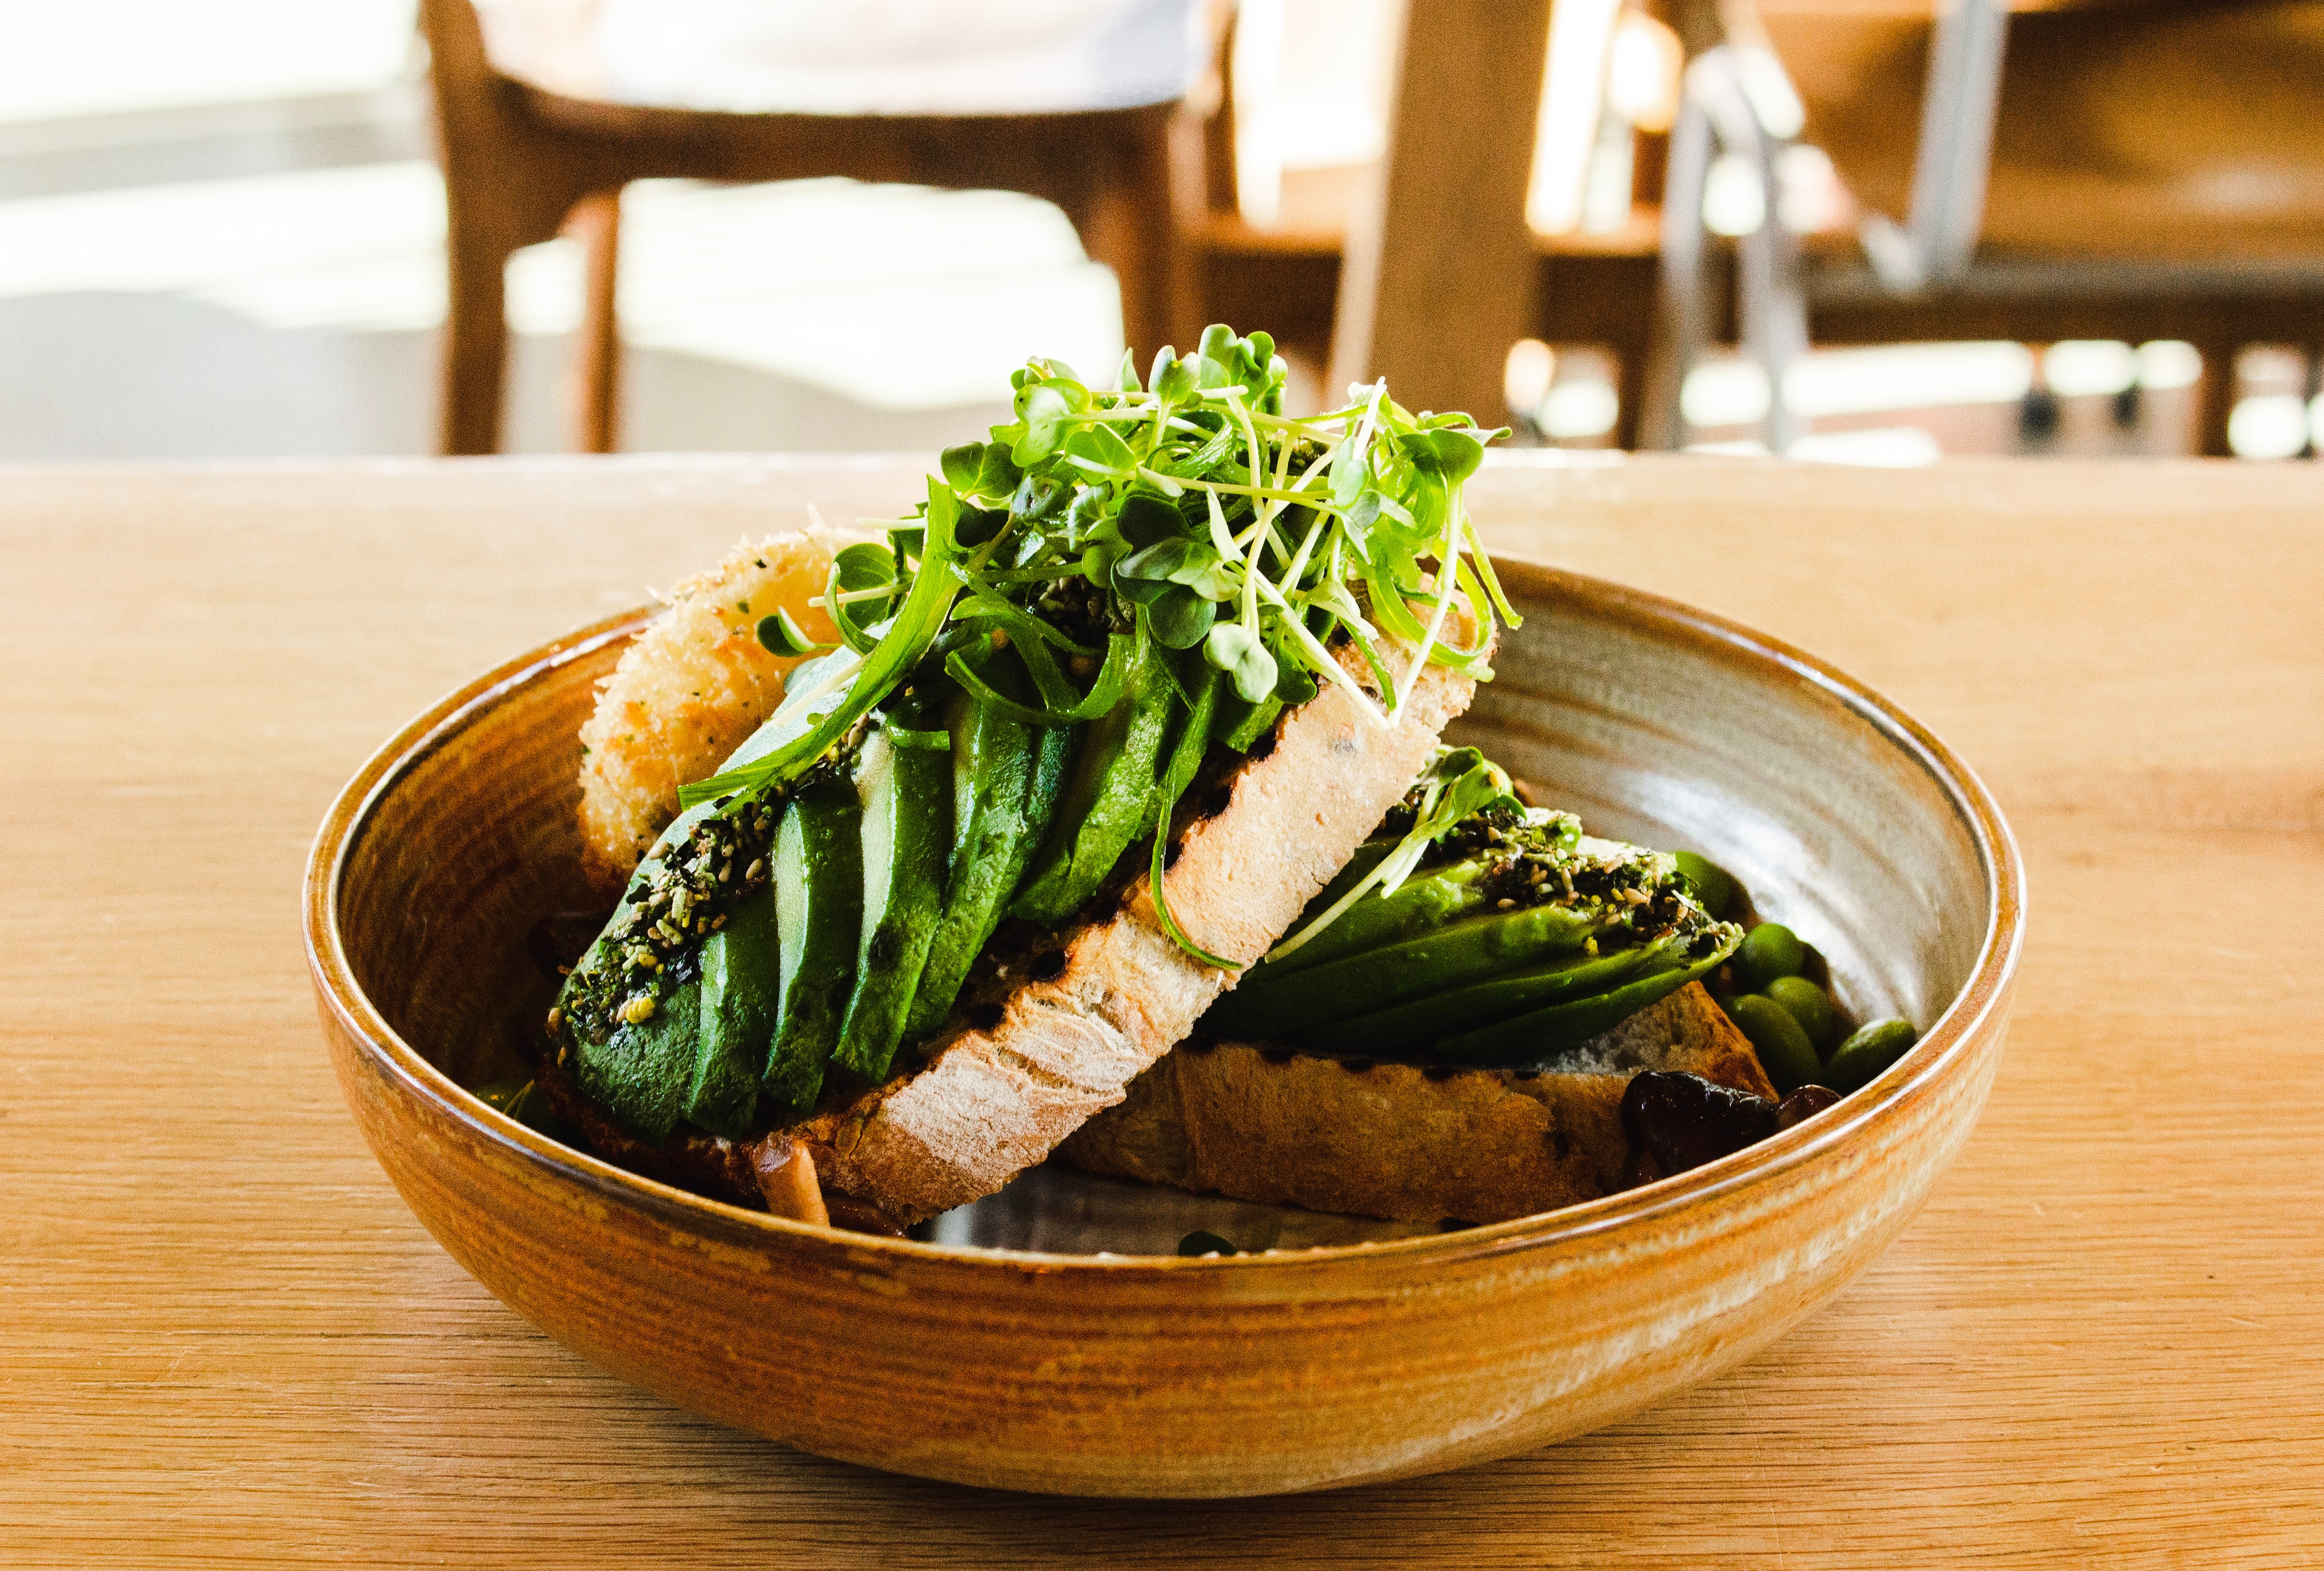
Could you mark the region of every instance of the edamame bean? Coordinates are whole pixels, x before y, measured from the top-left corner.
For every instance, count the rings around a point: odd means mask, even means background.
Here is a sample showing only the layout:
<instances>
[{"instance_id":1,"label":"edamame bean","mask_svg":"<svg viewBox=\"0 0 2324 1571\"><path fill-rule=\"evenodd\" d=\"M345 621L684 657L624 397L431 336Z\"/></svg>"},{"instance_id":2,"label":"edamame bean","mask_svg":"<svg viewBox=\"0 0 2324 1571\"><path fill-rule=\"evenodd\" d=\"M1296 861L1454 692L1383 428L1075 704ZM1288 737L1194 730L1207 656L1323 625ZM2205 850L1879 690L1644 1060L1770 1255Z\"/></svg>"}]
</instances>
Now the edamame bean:
<instances>
[{"instance_id":1,"label":"edamame bean","mask_svg":"<svg viewBox=\"0 0 2324 1571\"><path fill-rule=\"evenodd\" d=\"M1799 1086L1817 1081L1823 1072L1812 1045L1792 1014L1780 1004L1763 994L1750 993L1738 996L1729 1006L1729 1013L1757 1054L1759 1060L1779 1094L1787 1095Z\"/></svg>"},{"instance_id":2,"label":"edamame bean","mask_svg":"<svg viewBox=\"0 0 2324 1571\"><path fill-rule=\"evenodd\" d=\"M1840 1018L1825 990L1803 976L1780 976L1767 983L1762 991L1793 1015L1820 1058L1830 1053L1841 1039Z\"/></svg>"},{"instance_id":3,"label":"edamame bean","mask_svg":"<svg viewBox=\"0 0 2324 1571\"><path fill-rule=\"evenodd\" d=\"M1736 904L1739 891L1738 882L1724 870L1696 853L1682 851L1674 854L1674 859L1679 872L1693 887L1700 901L1707 912L1715 919L1726 919Z\"/></svg>"},{"instance_id":4,"label":"edamame bean","mask_svg":"<svg viewBox=\"0 0 2324 1571\"><path fill-rule=\"evenodd\" d=\"M1823 1073L1823 1081L1846 1095L1864 1086L1900 1059L1917 1041L1917 1029L1903 1019L1892 1018L1869 1022L1855 1032L1834 1052Z\"/></svg>"},{"instance_id":5,"label":"edamame bean","mask_svg":"<svg viewBox=\"0 0 2324 1571\"><path fill-rule=\"evenodd\" d=\"M1754 927L1742 941L1734 963L1743 981L1753 990L1760 990L1777 977L1799 975L1805 960L1804 947L1788 927L1767 921Z\"/></svg>"}]
</instances>

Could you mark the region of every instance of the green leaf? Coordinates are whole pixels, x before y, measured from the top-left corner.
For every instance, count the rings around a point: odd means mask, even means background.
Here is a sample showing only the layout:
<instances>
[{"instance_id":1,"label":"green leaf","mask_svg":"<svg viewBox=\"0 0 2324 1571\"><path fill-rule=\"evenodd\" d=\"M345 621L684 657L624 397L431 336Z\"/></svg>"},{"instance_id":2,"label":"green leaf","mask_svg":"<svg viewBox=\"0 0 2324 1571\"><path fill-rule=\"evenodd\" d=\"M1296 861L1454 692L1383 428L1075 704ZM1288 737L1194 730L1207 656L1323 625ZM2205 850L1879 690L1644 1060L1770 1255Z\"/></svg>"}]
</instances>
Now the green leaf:
<instances>
[{"instance_id":1,"label":"green leaf","mask_svg":"<svg viewBox=\"0 0 2324 1571\"><path fill-rule=\"evenodd\" d=\"M963 548L973 548L995 538L1009 522L1010 515L1006 509L964 507L956 537Z\"/></svg>"},{"instance_id":2,"label":"green leaf","mask_svg":"<svg viewBox=\"0 0 2324 1571\"><path fill-rule=\"evenodd\" d=\"M1010 511L1011 519L1022 525L1043 524L1054 517L1074 499L1072 485L1055 479L1028 474L1025 476L1011 497Z\"/></svg>"},{"instance_id":3,"label":"green leaf","mask_svg":"<svg viewBox=\"0 0 2324 1571\"><path fill-rule=\"evenodd\" d=\"M846 547L834 556L825 588L825 609L838 629L843 643L860 653L868 653L877 640L870 628L887 615L896 599L897 558L888 548L867 541ZM882 588L890 589L889 595L850 601L844 596Z\"/></svg>"},{"instance_id":4,"label":"green leaf","mask_svg":"<svg viewBox=\"0 0 2324 1571\"><path fill-rule=\"evenodd\" d=\"M1074 430L1064 440L1062 450L1065 456L1087 470L1116 476L1126 476L1136 471L1137 457L1122 437L1106 424L1084 424Z\"/></svg>"},{"instance_id":5,"label":"green leaf","mask_svg":"<svg viewBox=\"0 0 2324 1571\"><path fill-rule=\"evenodd\" d=\"M1003 713L1032 725L1052 726L1075 724L1094 719L1111 711L1120 699L1127 679L1127 671L1137 660L1135 634L1111 634L1108 653L1090 692L1077 704L1065 708L1030 707L1008 697L986 682L957 650L945 658L945 671L974 698L994 705Z\"/></svg>"},{"instance_id":6,"label":"green leaf","mask_svg":"<svg viewBox=\"0 0 2324 1571\"><path fill-rule=\"evenodd\" d=\"M755 635L761 647L775 655L785 657L802 656L831 646L820 645L810 640L787 610L779 607L775 612L760 619L755 627Z\"/></svg>"},{"instance_id":7,"label":"green leaf","mask_svg":"<svg viewBox=\"0 0 2324 1571\"><path fill-rule=\"evenodd\" d=\"M1021 433L1015 438L1009 456L1020 467L1028 467L1056 452L1065 439L1075 409L1065 394L1056 386L1045 382L1020 388L1017 399L1018 423Z\"/></svg>"},{"instance_id":8,"label":"green leaf","mask_svg":"<svg viewBox=\"0 0 2324 1571\"><path fill-rule=\"evenodd\" d=\"M1135 393L1142 391L1135 362L1135 354L1133 349L1126 347L1119 371L1117 385L1119 391Z\"/></svg>"},{"instance_id":9,"label":"green leaf","mask_svg":"<svg viewBox=\"0 0 2324 1571\"><path fill-rule=\"evenodd\" d=\"M972 442L945 448L940 455L939 468L945 481L957 491L964 494L973 491L982 468L984 455L988 443Z\"/></svg>"},{"instance_id":10,"label":"green leaf","mask_svg":"<svg viewBox=\"0 0 2324 1571\"><path fill-rule=\"evenodd\" d=\"M1005 497L1018 485L1018 468L1009 458L1009 445L1001 441L964 441L958 446L947 446L936 466L944 471L944 483L964 496Z\"/></svg>"},{"instance_id":11,"label":"green leaf","mask_svg":"<svg viewBox=\"0 0 2324 1571\"><path fill-rule=\"evenodd\" d=\"M1124 558L1116 567L1116 576L1183 582L1201 571L1205 560L1216 560L1216 552L1207 544L1182 536L1172 536L1149 544Z\"/></svg>"},{"instance_id":12,"label":"green leaf","mask_svg":"<svg viewBox=\"0 0 2324 1571\"><path fill-rule=\"evenodd\" d=\"M1185 536L1186 526L1182 514L1167 500L1145 493L1135 493L1125 498L1112 522L1120 538L1135 549L1151 547Z\"/></svg>"},{"instance_id":13,"label":"green leaf","mask_svg":"<svg viewBox=\"0 0 2324 1571\"><path fill-rule=\"evenodd\" d=\"M1397 439L1402 448L1436 470L1446 482L1456 484L1473 475L1482 462L1484 448L1472 430L1434 429L1411 432Z\"/></svg>"},{"instance_id":14,"label":"green leaf","mask_svg":"<svg viewBox=\"0 0 2324 1571\"><path fill-rule=\"evenodd\" d=\"M1205 657L1216 667L1231 677L1238 693L1247 703L1259 703L1274 696L1280 678L1276 660L1258 635L1240 623L1221 623L1209 629L1204 642Z\"/></svg>"},{"instance_id":15,"label":"green leaf","mask_svg":"<svg viewBox=\"0 0 2324 1571\"><path fill-rule=\"evenodd\" d=\"M1166 410L1185 405L1199 389L1195 370L1189 358L1177 356L1173 350L1166 347L1157 356L1148 382Z\"/></svg>"},{"instance_id":16,"label":"green leaf","mask_svg":"<svg viewBox=\"0 0 2324 1571\"><path fill-rule=\"evenodd\" d=\"M813 725L747 763L680 789L680 806L690 809L725 795L788 783L825 753L896 687L926 653L944 627L960 587L951 573L957 502L951 490L931 476L922 565L886 634L864 659L843 700L832 704ZM800 717L788 699L761 729L797 726Z\"/></svg>"},{"instance_id":17,"label":"green leaf","mask_svg":"<svg viewBox=\"0 0 2324 1571\"><path fill-rule=\"evenodd\" d=\"M1154 603L1176 587L1166 578L1138 578L1126 575L1122 570L1125 558L1112 562L1109 581L1114 593L1132 604L1143 605Z\"/></svg>"},{"instance_id":18,"label":"green leaf","mask_svg":"<svg viewBox=\"0 0 2324 1571\"><path fill-rule=\"evenodd\" d=\"M1218 605L1183 586L1168 585L1163 594L1147 605L1145 609L1154 637L1167 648L1176 650L1189 649L1203 642L1217 619Z\"/></svg>"}]
</instances>

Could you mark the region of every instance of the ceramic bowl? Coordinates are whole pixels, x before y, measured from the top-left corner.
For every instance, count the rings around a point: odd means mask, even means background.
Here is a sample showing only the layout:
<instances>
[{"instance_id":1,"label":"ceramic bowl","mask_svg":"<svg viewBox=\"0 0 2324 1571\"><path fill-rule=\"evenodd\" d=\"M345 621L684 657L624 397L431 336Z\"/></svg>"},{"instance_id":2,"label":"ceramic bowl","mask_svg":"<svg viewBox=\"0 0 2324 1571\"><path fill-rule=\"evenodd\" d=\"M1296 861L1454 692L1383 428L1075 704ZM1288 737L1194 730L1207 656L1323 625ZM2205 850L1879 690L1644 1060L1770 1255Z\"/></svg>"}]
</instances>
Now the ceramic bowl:
<instances>
[{"instance_id":1,"label":"ceramic bowl","mask_svg":"<svg viewBox=\"0 0 2324 1571\"><path fill-rule=\"evenodd\" d=\"M641 612L587 628L481 678L417 718L349 783L322 827L307 875L306 932L326 1037L356 1122L401 1195L448 1252L512 1308L593 1363L696 1412L825 1455L970 1484L1105 1496L1240 1496L1390 1479L1501 1456L1600 1427L1752 1356L1858 1273L1916 1213L1977 1118L1996 1069L2022 929L2023 872L2006 826L1978 779L1925 730L1860 684L1776 642L1662 598L1515 562L1502 569L1526 618L1461 731L1602 832L1711 855L1828 957L1840 998L1861 1017L1901 1012L1924 1027L1921 1044L1875 1084L1823 1115L1714 1164L1589 1205L1466 1231L1220 1259L1039 1252L872 1238L771 1218L656 1184L542 1138L463 1091L507 1067L549 998L524 938L541 913L584 905L574 827L578 726Z\"/></svg>"}]
</instances>

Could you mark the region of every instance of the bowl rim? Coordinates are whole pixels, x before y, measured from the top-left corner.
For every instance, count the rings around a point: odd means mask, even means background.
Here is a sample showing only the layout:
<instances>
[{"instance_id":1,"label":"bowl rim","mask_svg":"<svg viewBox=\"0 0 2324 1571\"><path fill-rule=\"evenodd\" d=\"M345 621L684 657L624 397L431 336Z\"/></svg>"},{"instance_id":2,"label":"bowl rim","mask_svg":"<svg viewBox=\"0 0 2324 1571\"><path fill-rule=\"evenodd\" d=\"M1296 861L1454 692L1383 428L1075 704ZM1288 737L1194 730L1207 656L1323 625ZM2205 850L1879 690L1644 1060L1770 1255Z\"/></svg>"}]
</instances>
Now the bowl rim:
<instances>
[{"instance_id":1,"label":"bowl rim","mask_svg":"<svg viewBox=\"0 0 2324 1571\"><path fill-rule=\"evenodd\" d=\"M1976 960L1958 995L1900 1061L1828 1113L1700 1168L1590 1202L1445 1234L1222 1256L1074 1254L944 1244L846 1232L752 1211L645 1178L546 1137L487 1105L432 1065L392 1028L362 989L341 941L339 896L353 852L376 808L423 761L522 685L634 635L660 608L644 605L602 618L507 661L433 702L377 749L335 797L309 851L303 887L305 950L319 998L375 1071L480 1139L601 1197L639 1208L672 1226L742 1244L825 1245L907 1261L1021 1273L1263 1272L1365 1261L1448 1265L1590 1243L1610 1232L1764 1187L1902 1113L1948 1077L2006 1001L2023 950L2026 898L2024 864L2012 831L1985 782L1930 730L1882 695L1821 659L1732 620L1655 594L1518 557L1494 557L1514 600L1587 599L1600 615L1784 670L1837 701L1930 775L1969 835L1979 860L1988 910Z\"/></svg>"}]
</instances>

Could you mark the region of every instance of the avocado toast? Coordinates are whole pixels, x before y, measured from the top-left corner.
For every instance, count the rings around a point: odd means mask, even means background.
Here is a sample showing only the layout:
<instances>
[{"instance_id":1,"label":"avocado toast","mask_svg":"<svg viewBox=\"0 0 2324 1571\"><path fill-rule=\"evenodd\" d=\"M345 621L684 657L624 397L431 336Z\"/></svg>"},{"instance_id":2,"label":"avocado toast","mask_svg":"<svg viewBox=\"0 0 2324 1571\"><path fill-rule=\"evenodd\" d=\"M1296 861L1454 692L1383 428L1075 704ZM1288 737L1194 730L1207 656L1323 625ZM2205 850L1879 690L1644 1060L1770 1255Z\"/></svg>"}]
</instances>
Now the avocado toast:
<instances>
[{"instance_id":1,"label":"avocado toast","mask_svg":"<svg viewBox=\"0 0 2324 1571\"><path fill-rule=\"evenodd\" d=\"M1736 951L1744 929L1716 916L1674 856L1584 835L1573 816L1526 806L1507 774L1471 748L1444 748L1287 938L1205 1015L1192 1040L1133 1084L1124 1102L1075 1132L1060 1155L1083 1169L1259 1202L1409 1220L1502 1221L1618 1189L1629 1155L1618 1108L1630 1076L1643 1069L1681 1070L1757 1096L1774 1090L1751 1046L1700 984Z\"/></svg>"},{"instance_id":2,"label":"avocado toast","mask_svg":"<svg viewBox=\"0 0 2324 1571\"><path fill-rule=\"evenodd\" d=\"M1373 386L1342 409L1306 421L1281 414L1282 365L1267 338L1212 328L1195 355L1158 356L1148 385L1093 391L1055 363L1036 360L1016 377L1016 418L984 442L950 450L920 509L835 554L815 605L770 606L754 629L767 650L795 659L781 704L710 779L691 782L549 1013L541 1083L603 1155L720 1195L870 1226L901 1226L992 1191L1114 1101L1270 946L1427 765L1441 731L1486 677L1496 619L1510 620L1460 499L1488 437L1463 416L1411 415ZM810 608L829 617L835 639L816 645L802 629Z\"/></svg>"}]
</instances>

